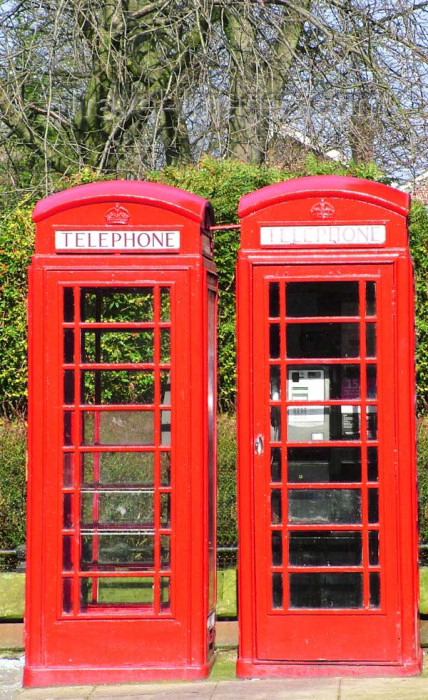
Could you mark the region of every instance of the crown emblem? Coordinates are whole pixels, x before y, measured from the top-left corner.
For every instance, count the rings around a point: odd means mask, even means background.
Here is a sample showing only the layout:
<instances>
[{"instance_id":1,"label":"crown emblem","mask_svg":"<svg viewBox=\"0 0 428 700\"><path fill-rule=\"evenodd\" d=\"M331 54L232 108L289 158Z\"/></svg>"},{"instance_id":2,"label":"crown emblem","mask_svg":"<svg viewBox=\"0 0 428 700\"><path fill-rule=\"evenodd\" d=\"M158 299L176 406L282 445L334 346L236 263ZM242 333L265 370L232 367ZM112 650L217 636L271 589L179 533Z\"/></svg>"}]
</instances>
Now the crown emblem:
<instances>
[{"instance_id":1,"label":"crown emblem","mask_svg":"<svg viewBox=\"0 0 428 700\"><path fill-rule=\"evenodd\" d=\"M317 204L313 205L310 211L312 215L316 218L326 220L324 219L329 219L333 217L335 213L335 209L331 203L327 202L322 198Z\"/></svg>"},{"instance_id":2,"label":"crown emblem","mask_svg":"<svg viewBox=\"0 0 428 700\"><path fill-rule=\"evenodd\" d=\"M112 224L116 225L121 224L123 225L128 223L130 216L129 211L118 203L116 203L111 209L106 212L105 218L108 224Z\"/></svg>"}]
</instances>

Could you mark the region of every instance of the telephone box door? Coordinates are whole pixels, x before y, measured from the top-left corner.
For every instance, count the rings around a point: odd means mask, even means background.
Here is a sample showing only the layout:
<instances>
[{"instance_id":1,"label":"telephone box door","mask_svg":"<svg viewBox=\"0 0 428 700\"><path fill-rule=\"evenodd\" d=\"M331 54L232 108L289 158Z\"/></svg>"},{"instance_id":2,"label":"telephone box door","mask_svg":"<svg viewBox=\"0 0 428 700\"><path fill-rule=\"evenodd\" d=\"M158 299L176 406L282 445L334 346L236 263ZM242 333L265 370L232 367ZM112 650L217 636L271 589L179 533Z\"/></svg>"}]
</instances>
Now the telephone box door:
<instances>
[{"instance_id":1,"label":"telephone box door","mask_svg":"<svg viewBox=\"0 0 428 700\"><path fill-rule=\"evenodd\" d=\"M183 584L189 571L189 427L189 346L189 285L186 271L155 271L139 276L137 271L91 272L44 271L45 334L46 354L44 371L50 394L45 419L52 429L44 447L48 454L49 473L39 488L46 516L42 557L51 564L52 573L44 587L42 604L44 612L42 654L52 667L83 666L96 655L101 638L104 651L103 663L112 667L138 666L135 649L140 648L144 665L176 663L180 655L186 664L189 619L188 586ZM86 619L84 644L80 638L81 621Z\"/></svg>"},{"instance_id":2,"label":"telephone box door","mask_svg":"<svg viewBox=\"0 0 428 700\"><path fill-rule=\"evenodd\" d=\"M399 657L400 628L396 534L397 524L394 392L393 382L394 344L393 281L392 264L376 264L328 266L309 264L304 267L265 265L253 267L253 309L254 503L256 602L256 658L316 663L327 658L331 661L376 662Z\"/></svg>"}]
</instances>

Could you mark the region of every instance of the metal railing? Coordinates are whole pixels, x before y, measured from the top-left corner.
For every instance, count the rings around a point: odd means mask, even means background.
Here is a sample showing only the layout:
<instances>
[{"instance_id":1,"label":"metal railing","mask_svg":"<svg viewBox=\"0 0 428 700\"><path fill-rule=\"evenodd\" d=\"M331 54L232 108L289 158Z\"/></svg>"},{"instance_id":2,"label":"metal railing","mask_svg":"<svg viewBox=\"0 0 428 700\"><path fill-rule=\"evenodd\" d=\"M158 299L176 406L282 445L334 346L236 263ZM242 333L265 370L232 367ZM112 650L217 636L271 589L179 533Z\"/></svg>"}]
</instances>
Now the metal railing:
<instances>
[{"instance_id":1,"label":"metal railing","mask_svg":"<svg viewBox=\"0 0 428 700\"><path fill-rule=\"evenodd\" d=\"M13 571L25 572L25 564L26 550L25 545L20 545L14 549L0 549L0 558L10 559L11 561L4 570ZM217 565L219 569L235 568L237 565L237 555L238 549L237 545L232 545L228 546L217 546ZM428 567L428 543L419 543L418 547L419 551L419 562ZM0 571L3 569L0 566Z\"/></svg>"}]
</instances>

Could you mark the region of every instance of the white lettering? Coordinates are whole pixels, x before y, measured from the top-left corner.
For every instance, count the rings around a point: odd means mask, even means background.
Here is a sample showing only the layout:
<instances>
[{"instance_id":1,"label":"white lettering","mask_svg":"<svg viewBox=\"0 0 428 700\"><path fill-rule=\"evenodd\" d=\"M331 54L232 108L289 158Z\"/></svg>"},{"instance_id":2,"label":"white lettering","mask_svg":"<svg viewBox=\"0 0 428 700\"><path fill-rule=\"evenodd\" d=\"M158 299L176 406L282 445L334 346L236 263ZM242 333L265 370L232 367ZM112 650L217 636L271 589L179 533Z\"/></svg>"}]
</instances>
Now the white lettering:
<instances>
[{"instance_id":1,"label":"white lettering","mask_svg":"<svg viewBox=\"0 0 428 700\"><path fill-rule=\"evenodd\" d=\"M298 245L365 245L382 244L386 242L386 228L385 224L377 225L342 225L329 226L325 225L303 226L260 226L260 245L265 246Z\"/></svg>"}]
</instances>

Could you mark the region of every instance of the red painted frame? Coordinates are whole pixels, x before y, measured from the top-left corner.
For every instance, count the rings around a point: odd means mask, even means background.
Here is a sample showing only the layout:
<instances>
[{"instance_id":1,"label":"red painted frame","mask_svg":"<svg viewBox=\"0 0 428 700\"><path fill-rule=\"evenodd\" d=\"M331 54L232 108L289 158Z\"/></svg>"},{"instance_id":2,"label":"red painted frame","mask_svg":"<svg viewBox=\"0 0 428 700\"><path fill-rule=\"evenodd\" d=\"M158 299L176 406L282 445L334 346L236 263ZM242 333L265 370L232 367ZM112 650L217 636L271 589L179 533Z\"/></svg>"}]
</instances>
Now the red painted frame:
<instances>
[{"instance_id":1,"label":"red painted frame","mask_svg":"<svg viewBox=\"0 0 428 700\"><path fill-rule=\"evenodd\" d=\"M29 270L29 423L28 542L26 597L26 657L23 684L27 686L44 686L56 684L113 682L171 678L186 679L206 677L212 664L215 633L215 455L216 315L217 283L209 226L214 221L210 204L204 199L171 187L141 182L106 182L76 187L43 200L35 207L36 251ZM68 286L107 289L117 287L171 287L171 301L172 405L172 505L171 564L176 581L171 590L171 611L163 614L155 600L154 616L137 606L105 606L88 613L79 612L76 600L69 616L62 611L62 589L61 534L64 530L62 509L63 389L62 289ZM171 252L143 251L55 251L54 232L58 230L180 230L180 249ZM122 208L129 219L109 224L105 215L114 208ZM79 520L79 504L74 497L74 519ZM80 545L74 536L75 552Z\"/></svg>"},{"instance_id":2,"label":"red painted frame","mask_svg":"<svg viewBox=\"0 0 428 700\"><path fill-rule=\"evenodd\" d=\"M237 266L238 357L238 488L239 556L238 585L240 608L240 636L237 671L240 677L327 675L408 675L421 671L421 655L418 634L417 499L416 491L413 274L408 245L407 222L409 199L407 195L381 184L344 177L318 176L275 184L242 197L238 211L242 220L241 243ZM277 615L267 612L270 593L266 588L267 546L269 478L266 454L255 454L255 439L268 430L266 405L256 397L268 395L263 367L267 356L264 322L267 312L267 282L277 280L352 280L378 279L383 285L381 308L390 316L380 321L380 347L387 348L379 381L381 435L393 445L379 443L385 478L380 504L381 558L389 573L384 579L383 604L389 615L382 645L375 630L380 611L360 610L348 615L321 609L281 610ZM283 245L276 243L267 247L260 244L260 226L347 226L365 225L385 225L386 242L370 245Z\"/></svg>"}]
</instances>

